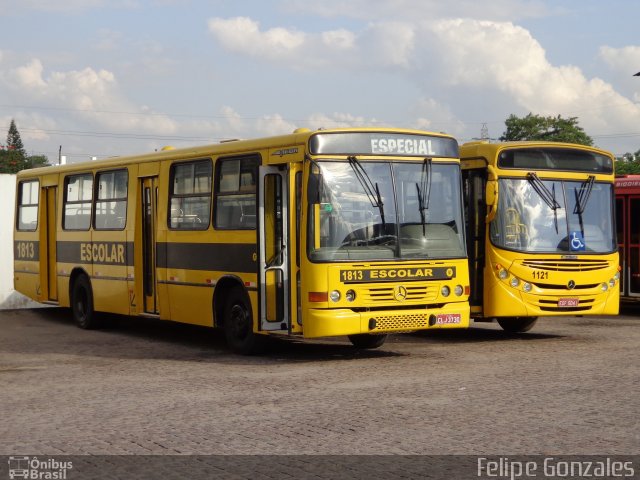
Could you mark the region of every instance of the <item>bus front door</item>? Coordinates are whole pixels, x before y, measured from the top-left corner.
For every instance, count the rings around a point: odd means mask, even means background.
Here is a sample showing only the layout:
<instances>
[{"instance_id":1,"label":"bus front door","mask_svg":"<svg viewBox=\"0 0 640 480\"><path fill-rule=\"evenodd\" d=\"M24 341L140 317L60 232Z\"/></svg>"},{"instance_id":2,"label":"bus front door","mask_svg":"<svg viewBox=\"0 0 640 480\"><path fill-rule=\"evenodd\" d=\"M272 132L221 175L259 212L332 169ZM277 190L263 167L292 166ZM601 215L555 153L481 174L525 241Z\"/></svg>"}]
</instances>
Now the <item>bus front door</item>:
<instances>
[{"instance_id":1,"label":"bus front door","mask_svg":"<svg viewBox=\"0 0 640 480\"><path fill-rule=\"evenodd\" d=\"M289 252L287 238L289 233L287 221L288 215L288 191L287 170L281 170L275 166L260 166L258 205L259 278L260 322L261 330L273 331L278 330L290 331L289 292Z\"/></svg>"}]
</instances>

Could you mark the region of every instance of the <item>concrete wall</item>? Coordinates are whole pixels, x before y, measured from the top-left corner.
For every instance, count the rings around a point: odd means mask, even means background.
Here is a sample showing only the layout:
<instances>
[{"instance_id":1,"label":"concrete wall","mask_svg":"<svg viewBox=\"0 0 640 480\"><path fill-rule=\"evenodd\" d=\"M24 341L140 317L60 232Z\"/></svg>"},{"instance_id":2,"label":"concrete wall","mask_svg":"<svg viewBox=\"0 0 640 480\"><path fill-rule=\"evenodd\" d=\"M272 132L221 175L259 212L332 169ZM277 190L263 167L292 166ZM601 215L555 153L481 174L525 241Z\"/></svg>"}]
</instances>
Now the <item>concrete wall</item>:
<instances>
[{"instance_id":1,"label":"concrete wall","mask_svg":"<svg viewBox=\"0 0 640 480\"><path fill-rule=\"evenodd\" d=\"M15 200L16 176L11 174L0 174L0 309L29 308L38 307L43 305L33 301L15 291L13 287L13 278L14 274L13 267L14 255L13 238L14 217L15 211L14 204Z\"/></svg>"}]
</instances>

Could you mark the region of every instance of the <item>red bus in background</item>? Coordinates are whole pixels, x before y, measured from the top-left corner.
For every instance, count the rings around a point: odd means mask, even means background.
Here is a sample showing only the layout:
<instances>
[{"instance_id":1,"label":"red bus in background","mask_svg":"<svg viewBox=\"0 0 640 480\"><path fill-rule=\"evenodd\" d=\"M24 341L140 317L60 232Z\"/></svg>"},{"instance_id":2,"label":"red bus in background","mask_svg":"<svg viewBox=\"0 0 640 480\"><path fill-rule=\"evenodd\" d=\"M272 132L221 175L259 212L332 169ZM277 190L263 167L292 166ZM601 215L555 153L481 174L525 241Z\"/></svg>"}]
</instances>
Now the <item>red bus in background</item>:
<instances>
[{"instance_id":1,"label":"red bus in background","mask_svg":"<svg viewBox=\"0 0 640 480\"><path fill-rule=\"evenodd\" d=\"M622 271L620 295L622 300L628 300L640 301L640 175L626 175L615 178L616 214L617 234L621 267Z\"/></svg>"}]
</instances>

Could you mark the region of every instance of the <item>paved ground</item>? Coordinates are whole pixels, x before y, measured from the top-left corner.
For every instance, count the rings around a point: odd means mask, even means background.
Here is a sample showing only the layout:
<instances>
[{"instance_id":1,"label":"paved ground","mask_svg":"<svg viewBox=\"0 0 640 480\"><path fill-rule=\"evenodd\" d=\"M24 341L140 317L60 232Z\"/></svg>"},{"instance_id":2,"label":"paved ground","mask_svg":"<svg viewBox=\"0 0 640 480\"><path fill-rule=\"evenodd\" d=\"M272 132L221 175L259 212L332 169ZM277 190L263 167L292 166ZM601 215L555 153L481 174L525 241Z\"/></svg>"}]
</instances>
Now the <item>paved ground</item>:
<instances>
[{"instance_id":1,"label":"paved ground","mask_svg":"<svg viewBox=\"0 0 640 480\"><path fill-rule=\"evenodd\" d=\"M221 333L205 329L148 320L117 319L115 327L100 331L84 331L74 327L67 310L0 311L0 455L169 454L382 454L423 455L460 454L476 455L633 454L639 453L640 369L640 309L617 317L541 319L531 333L508 336L495 325L480 325L466 331L393 336L379 351L357 352L343 339L310 342L279 341L264 357L241 357L228 352Z\"/></svg>"}]
</instances>

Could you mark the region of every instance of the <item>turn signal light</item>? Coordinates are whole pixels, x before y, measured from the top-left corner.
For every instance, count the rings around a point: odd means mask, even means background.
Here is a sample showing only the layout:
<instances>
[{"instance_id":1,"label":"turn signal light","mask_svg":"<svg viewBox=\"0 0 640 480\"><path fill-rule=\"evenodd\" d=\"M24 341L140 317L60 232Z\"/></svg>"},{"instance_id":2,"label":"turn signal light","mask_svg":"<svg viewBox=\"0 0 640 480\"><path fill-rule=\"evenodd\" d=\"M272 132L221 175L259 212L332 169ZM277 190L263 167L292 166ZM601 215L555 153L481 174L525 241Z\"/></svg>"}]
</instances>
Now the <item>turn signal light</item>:
<instances>
[{"instance_id":1,"label":"turn signal light","mask_svg":"<svg viewBox=\"0 0 640 480\"><path fill-rule=\"evenodd\" d=\"M308 296L309 300L309 302L327 302L328 300L328 292L309 292Z\"/></svg>"}]
</instances>

